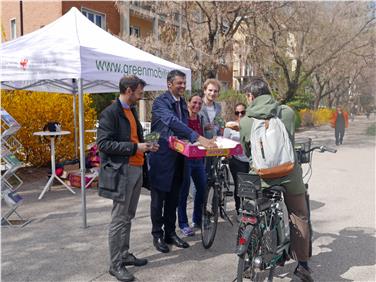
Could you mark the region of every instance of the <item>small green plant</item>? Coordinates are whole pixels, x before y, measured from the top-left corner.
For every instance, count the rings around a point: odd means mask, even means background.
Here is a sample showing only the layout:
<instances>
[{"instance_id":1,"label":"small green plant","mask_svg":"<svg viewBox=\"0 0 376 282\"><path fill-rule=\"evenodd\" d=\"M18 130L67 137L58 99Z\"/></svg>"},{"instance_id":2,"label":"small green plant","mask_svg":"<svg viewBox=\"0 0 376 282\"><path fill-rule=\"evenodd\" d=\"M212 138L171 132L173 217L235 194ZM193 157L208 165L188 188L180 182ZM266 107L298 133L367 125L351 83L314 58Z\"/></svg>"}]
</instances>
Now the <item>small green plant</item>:
<instances>
[{"instance_id":1,"label":"small green plant","mask_svg":"<svg viewBox=\"0 0 376 282\"><path fill-rule=\"evenodd\" d=\"M372 136L376 136L376 123L373 124L367 128L366 134Z\"/></svg>"}]
</instances>

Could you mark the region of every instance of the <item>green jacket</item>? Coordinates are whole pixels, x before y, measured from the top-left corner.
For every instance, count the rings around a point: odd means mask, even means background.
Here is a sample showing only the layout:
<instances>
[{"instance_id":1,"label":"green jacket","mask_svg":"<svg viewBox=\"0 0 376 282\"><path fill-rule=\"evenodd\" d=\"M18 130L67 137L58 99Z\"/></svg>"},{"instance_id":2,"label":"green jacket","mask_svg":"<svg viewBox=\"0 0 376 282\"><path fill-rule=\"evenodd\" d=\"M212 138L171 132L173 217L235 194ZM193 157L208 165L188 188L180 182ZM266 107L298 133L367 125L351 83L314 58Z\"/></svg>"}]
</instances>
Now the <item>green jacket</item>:
<instances>
[{"instance_id":1,"label":"green jacket","mask_svg":"<svg viewBox=\"0 0 376 282\"><path fill-rule=\"evenodd\" d=\"M251 157L250 136L253 120L252 118L262 119L266 119L279 115L279 117L286 127L288 133L292 144L294 144L295 124L295 113L291 108L285 105L278 106L278 104L271 95L262 95L253 100L252 104L247 108L245 117L242 118L240 122L240 141L246 156ZM295 154L295 163L294 170L288 175L281 178L270 180L262 180L262 186L266 188L273 185L283 185L290 194L300 194L305 192L305 186L303 182L301 165L299 165Z\"/></svg>"}]
</instances>

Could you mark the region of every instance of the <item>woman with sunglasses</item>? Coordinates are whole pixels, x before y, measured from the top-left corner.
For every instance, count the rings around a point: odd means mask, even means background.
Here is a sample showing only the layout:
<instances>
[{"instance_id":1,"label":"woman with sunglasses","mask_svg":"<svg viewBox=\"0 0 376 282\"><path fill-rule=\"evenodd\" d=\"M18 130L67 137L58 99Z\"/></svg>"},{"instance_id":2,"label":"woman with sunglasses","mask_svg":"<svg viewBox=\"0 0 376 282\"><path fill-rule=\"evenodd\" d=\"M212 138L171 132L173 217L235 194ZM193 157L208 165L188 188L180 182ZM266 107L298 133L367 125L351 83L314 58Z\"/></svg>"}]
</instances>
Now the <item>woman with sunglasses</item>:
<instances>
[{"instance_id":1,"label":"woman with sunglasses","mask_svg":"<svg viewBox=\"0 0 376 282\"><path fill-rule=\"evenodd\" d=\"M230 169L234 182L234 194L235 206L237 214L239 215L240 199L237 195L238 187L237 173L242 172L249 173L249 160L247 156L243 153L242 155L232 156L229 161L229 165ZM238 142L240 141L240 137L239 128L240 119L244 117L246 112L246 105L242 103L235 104L235 109L234 113L236 118L235 121L226 122L226 126L223 137L231 139Z\"/></svg>"},{"instance_id":2,"label":"woman with sunglasses","mask_svg":"<svg viewBox=\"0 0 376 282\"><path fill-rule=\"evenodd\" d=\"M187 158L184 174L184 179L181 187L178 208L178 221L182 234L186 236L194 236L194 229L201 227L202 208L202 204L207 180L205 168L204 158L200 157L201 158ZM199 115L203 103L202 98L196 94L189 98L188 103L189 118L188 119L188 126L202 136L203 134L203 123L202 116ZM196 189L196 192L194 198L194 204L192 220L192 227L189 227L187 215L187 200L189 192L191 177L193 181Z\"/></svg>"}]
</instances>

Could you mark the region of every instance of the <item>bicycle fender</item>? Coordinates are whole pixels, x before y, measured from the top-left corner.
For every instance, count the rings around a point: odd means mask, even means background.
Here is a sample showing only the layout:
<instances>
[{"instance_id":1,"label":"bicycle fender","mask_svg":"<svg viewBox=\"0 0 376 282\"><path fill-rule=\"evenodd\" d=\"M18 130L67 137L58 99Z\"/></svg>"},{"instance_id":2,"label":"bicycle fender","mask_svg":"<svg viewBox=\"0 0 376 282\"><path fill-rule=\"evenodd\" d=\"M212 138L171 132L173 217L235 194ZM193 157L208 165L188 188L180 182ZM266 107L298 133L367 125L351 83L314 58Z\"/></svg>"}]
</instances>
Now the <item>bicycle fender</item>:
<instances>
[{"instance_id":1,"label":"bicycle fender","mask_svg":"<svg viewBox=\"0 0 376 282\"><path fill-rule=\"evenodd\" d=\"M252 232L254 228L254 226L252 225L247 225L241 236L241 238L244 238L245 240L244 244L240 244L239 241L235 252L238 256L241 256L245 254L247 252L248 248L251 238Z\"/></svg>"}]
</instances>

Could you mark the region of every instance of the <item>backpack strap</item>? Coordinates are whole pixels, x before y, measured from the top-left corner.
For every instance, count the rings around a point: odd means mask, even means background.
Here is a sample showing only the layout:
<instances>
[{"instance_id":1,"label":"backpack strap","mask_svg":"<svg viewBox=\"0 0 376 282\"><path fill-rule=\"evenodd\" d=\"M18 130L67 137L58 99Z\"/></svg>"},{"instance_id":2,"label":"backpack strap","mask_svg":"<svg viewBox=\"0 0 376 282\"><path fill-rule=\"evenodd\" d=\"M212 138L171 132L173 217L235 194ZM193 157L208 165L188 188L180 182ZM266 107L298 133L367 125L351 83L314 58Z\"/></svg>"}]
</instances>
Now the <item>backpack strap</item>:
<instances>
[{"instance_id":1,"label":"backpack strap","mask_svg":"<svg viewBox=\"0 0 376 282\"><path fill-rule=\"evenodd\" d=\"M283 105L279 105L277 108L277 115L275 115L279 118L281 118L282 106Z\"/></svg>"}]
</instances>

